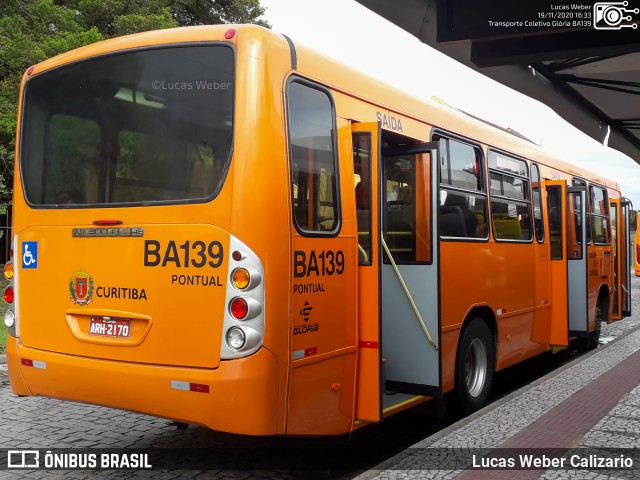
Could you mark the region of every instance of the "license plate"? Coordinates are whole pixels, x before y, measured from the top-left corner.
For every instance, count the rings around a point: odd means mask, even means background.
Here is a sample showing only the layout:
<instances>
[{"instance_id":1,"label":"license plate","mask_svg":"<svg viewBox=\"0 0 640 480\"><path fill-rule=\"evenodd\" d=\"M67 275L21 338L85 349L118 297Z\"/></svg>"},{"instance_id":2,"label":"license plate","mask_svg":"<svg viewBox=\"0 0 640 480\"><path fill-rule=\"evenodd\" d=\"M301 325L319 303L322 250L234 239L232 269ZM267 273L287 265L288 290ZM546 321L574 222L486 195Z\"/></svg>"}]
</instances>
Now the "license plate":
<instances>
[{"instance_id":1,"label":"license plate","mask_svg":"<svg viewBox=\"0 0 640 480\"><path fill-rule=\"evenodd\" d=\"M131 320L127 319L107 317L91 317L88 334L98 336L120 338L129 338L131 333Z\"/></svg>"}]
</instances>

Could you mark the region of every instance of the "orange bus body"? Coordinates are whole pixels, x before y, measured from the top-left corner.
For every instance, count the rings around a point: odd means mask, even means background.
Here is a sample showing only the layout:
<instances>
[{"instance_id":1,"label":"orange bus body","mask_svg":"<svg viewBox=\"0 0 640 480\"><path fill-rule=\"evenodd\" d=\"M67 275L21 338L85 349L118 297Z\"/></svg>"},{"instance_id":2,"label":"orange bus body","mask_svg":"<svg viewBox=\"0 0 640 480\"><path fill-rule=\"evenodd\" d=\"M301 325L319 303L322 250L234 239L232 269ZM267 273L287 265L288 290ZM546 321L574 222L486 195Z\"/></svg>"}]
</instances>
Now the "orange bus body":
<instances>
[{"instance_id":1,"label":"orange bus body","mask_svg":"<svg viewBox=\"0 0 640 480\"><path fill-rule=\"evenodd\" d=\"M622 218L620 186L542 152L538 147L447 107L413 99L270 31L245 25L196 27L144 33L90 45L43 62L25 74L21 91L15 174L13 240L16 300L9 309L16 318L6 348L12 389L17 395L40 395L136 411L223 431L254 435L326 435L343 433L425 400L465 388L459 365L468 330L489 331L487 375L560 345L567 345L572 337L594 338L600 322L624 317L613 268L629 268L618 255L625 237L611 238L609 202L617 206L617 219ZM234 61L232 114L223 119L233 130L228 163L221 164L219 190L193 193L207 178L191 165L187 200L137 202L151 185L127 176L131 201L89 200L89 186L82 205L47 199L23 165L50 165L57 152L41 153L59 123L71 122L77 107L36 107L37 79L129 52L149 52L161 56L164 49L192 48L230 46ZM137 147L139 157L154 148L142 126L137 138L134 127L171 112L176 123L185 121L189 97L113 85L78 81L77 101L113 102L113 108L136 112L122 116L127 131L112 133L115 124L106 118L93 118L98 144L91 154L115 161ZM478 239L441 238L429 227L444 221L443 196L463 195L454 182L439 184L433 154L446 151L462 147L474 152L476 163L462 169L477 179L475 216L480 219ZM585 247L584 329L578 333L567 326L566 264L580 247L580 207L561 197L563 228L550 228L547 189L570 187L584 181L588 223L600 225L599 237ZM432 380L414 381L397 367L421 356L391 345L402 344L402 321L418 324L412 313L391 321L385 309L412 312L403 293L391 296L381 282L391 282L402 293L380 239L382 233L396 262L434 344L424 339L424 349L437 358ZM296 108L298 97L332 111L331 146L306 133L320 126L288 121L313 109ZM406 179L414 178L412 222L415 230L386 220L404 215L401 195L410 185ZM418 277L432 268L434 310L422 306ZM237 269L247 270L252 282L246 289L233 286ZM370 206L362 207L353 188L368 183ZM561 264L553 262L552 238L563 238ZM192 163L210 168L202 141ZM244 331L244 345L234 352L232 327ZM326 152L334 152L336 173L316 164L329 165ZM191 81L166 83L171 88L199 88ZM365 135L369 147L354 148L357 134ZM359 212L367 212L369 230L363 234ZM354 158L354 151L369 155L370 167ZM509 174L509 162L515 162L526 170ZM406 151L411 144L424 149L413 157ZM539 180L531 181L532 164L539 168ZM128 173L121 169L111 175L115 182ZM50 122L38 142L39 123ZM248 311L241 320L234 316L236 307ZM399 392L390 403L384 396L390 390ZM484 400L479 397L468 405L475 410ZM592 206L598 194L605 196L601 206ZM416 256L408 267L402 252ZM93 185L90 174L75 179ZM507 209L498 215L499 197ZM293 145L289 136L307 138ZM386 153L390 147L402 150L398 155ZM127 105L112 99L129 96ZM539 219L539 240L532 232ZM122 334L106 334L111 325ZM211 149L215 163L220 146Z\"/></svg>"}]
</instances>

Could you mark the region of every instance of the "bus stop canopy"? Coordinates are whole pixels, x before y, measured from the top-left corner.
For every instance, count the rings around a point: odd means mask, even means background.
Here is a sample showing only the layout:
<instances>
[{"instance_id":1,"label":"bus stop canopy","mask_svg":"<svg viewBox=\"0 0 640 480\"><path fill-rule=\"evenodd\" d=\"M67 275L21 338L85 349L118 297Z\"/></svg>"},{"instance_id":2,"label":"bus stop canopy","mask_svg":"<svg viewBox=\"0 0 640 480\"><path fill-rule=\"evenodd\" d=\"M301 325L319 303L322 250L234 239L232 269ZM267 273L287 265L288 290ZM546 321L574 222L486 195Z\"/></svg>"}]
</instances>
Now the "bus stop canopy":
<instances>
[{"instance_id":1,"label":"bus stop canopy","mask_svg":"<svg viewBox=\"0 0 640 480\"><path fill-rule=\"evenodd\" d=\"M518 2L511 0L493 0L489 2L465 0L356 0L361 4L402 28L430 46L473 69L505 85L547 105L574 126L596 140L624 153L640 164L640 27L639 0L633 0L626 6L613 2L597 2L603 7L594 7L594 2L573 5L545 0Z\"/></svg>"}]
</instances>

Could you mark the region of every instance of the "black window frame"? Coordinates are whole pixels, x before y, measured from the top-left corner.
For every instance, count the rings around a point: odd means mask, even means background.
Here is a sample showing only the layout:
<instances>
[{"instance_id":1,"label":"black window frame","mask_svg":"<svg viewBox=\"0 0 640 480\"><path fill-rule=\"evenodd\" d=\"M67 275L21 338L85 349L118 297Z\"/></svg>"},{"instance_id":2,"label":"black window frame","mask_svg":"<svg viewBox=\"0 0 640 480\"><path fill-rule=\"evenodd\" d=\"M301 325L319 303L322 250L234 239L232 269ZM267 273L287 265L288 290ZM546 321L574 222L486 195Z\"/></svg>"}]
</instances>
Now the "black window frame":
<instances>
[{"instance_id":1,"label":"black window frame","mask_svg":"<svg viewBox=\"0 0 640 480\"><path fill-rule=\"evenodd\" d=\"M525 244L534 242L535 236L533 201L531 187L531 170L529 160L497 148L489 147L487 150L487 161L489 205L492 235L494 241L508 243L520 243ZM530 238L526 239L515 239L501 238L497 237L495 233L493 213L493 199L496 199L521 205L528 205L529 209L529 224ZM515 198L503 194L504 190L501 183L501 194L494 194L491 189L490 180L491 173L497 174L503 176L509 176L520 179L528 183L528 187L523 188L524 199ZM519 162L522 162L527 170L526 175L522 175L514 172L491 167L491 153L504 156Z\"/></svg>"},{"instance_id":2,"label":"black window frame","mask_svg":"<svg viewBox=\"0 0 640 480\"><path fill-rule=\"evenodd\" d=\"M369 147L368 162L368 178L366 179L369 185L368 198L369 205L368 212L368 229L367 233L369 237L369 242L368 251L365 250L368 256L368 261L358 261L359 266L373 266L373 261L372 257L373 251L373 237L372 233L373 229L372 220L372 200L373 188L377 188L377 186L373 184L372 172L373 156L373 149L378 147L373 145L373 133L366 131L352 131L351 136L352 146L354 151L353 155L355 159L355 148L354 137L363 137L368 138ZM358 201L356 197L356 224L358 243L361 246L359 242L360 234L360 227L358 223L357 211ZM361 175L360 180L364 186L364 179ZM356 185L354 185L355 190Z\"/></svg>"},{"instance_id":3,"label":"black window frame","mask_svg":"<svg viewBox=\"0 0 640 480\"><path fill-rule=\"evenodd\" d=\"M612 244L612 237L610 208L607 188L597 184L589 184L589 213L591 217L589 225L592 230L591 237L593 245L604 246L608 246ZM596 242L595 227L595 217L606 219L607 221L607 233L609 241L604 243ZM602 191L607 214L605 215L595 213L594 205L595 205L594 189L598 189Z\"/></svg>"},{"instance_id":4,"label":"black window frame","mask_svg":"<svg viewBox=\"0 0 640 480\"><path fill-rule=\"evenodd\" d=\"M586 242L583 240L584 247L588 246L593 244L592 231L592 219L590 210L591 206L589 182L582 178L573 176L572 179L572 186L584 187L585 191L586 205L583 207L586 208L586 220L587 224L586 227L587 237Z\"/></svg>"},{"instance_id":5,"label":"black window frame","mask_svg":"<svg viewBox=\"0 0 640 480\"><path fill-rule=\"evenodd\" d=\"M455 192L463 194L470 194L484 197L485 201L486 220L487 228L484 236L480 237L466 236L451 236L441 235L440 230L440 219L438 222L438 230L435 234L439 241L454 242L462 242L487 243L491 235L490 231L491 229L489 199L487 183L486 167L486 158L484 154L484 150L480 144L469 139L443 130L434 129L431 136L431 141L440 141L440 144L446 146L446 152L439 151L438 166L438 177L437 181L438 189L438 193L444 190L448 192ZM449 142L454 141L472 148L476 154L476 160L479 164L479 183L482 189L476 190L467 189L459 186L441 182L442 172L441 158L444 152L447 158L447 165L450 169L450 151ZM440 194L436 200L438 203L438 215L440 218Z\"/></svg>"},{"instance_id":6,"label":"black window frame","mask_svg":"<svg viewBox=\"0 0 640 480\"><path fill-rule=\"evenodd\" d=\"M236 45L223 41L190 41L146 46L115 50L65 63L37 73L29 77L22 88L22 98L20 106L21 115L18 119L19 127L19 145L20 157L16 158L20 171L21 187L25 201L30 208L39 210L86 209L104 209L128 207L160 207L170 205L192 205L208 203L216 199L224 187L235 151L235 135L237 88L238 63ZM26 123L23 118L27 110L28 92L30 81L57 70L108 57L137 52L195 47L210 47L213 46L222 46L231 50L233 63L233 97L231 103L231 116L232 126L230 134L230 148L220 175L219 183L210 195L205 197L169 200L157 200L138 202L101 203L93 204L43 204L33 203L26 194L25 179L23 168L22 152L26 151L24 144ZM48 127L45 135L48 136Z\"/></svg>"},{"instance_id":7,"label":"black window frame","mask_svg":"<svg viewBox=\"0 0 640 480\"><path fill-rule=\"evenodd\" d=\"M545 221L544 211L545 211L542 200L542 179L539 167L537 163L532 161L530 165L531 189L531 197L533 205L533 220L534 232L537 243L543 244L545 240L545 235L544 231ZM539 206L540 214L541 233L539 237L538 232L538 228L536 227L535 208L536 208L534 194L535 189L533 185L534 182L533 177L534 168L537 173L538 179L538 196L540 204Z\"/></svg>"},{"instance_id":8,"label":"black window frame","mask_svg":"<svg viewBox=\"0 0 640 480\"><path fill-rule=\"evenodd\" d=\"M550 212L547 218L547 223L549 230L550 259L551 261L560 260L564 260L566 255L566 234L563 234L562 227L566 217L566 212L562 205L566 205L566 200L562 198L563 189L558 185L550 185L546 187L547 192L546 199L546 209ZM559 217L555 219L560 222L560 229L556 241L559 240L559 256L553 257L553 250L554 238L552 235L551 222L553 217L551 214L553 207L560 210ZM548 189L559 192L558 199L557 197L558 204L553 206L549 203L555 200L553 195L549 195Z\"/></svg>"},{"instance_id":9,"label":"black window frame","mask_svg":"<svg viewBox=\"0 0 640 480\"><path fill-rule=\"evenodd\" d=\"M426 210L430 240L427 245L429 260L417 260L417 233L418 229L417 216L417 186L418 177L416 171L419 158L428 152L416 153L409 152L398 155L397 148L401 150L407 146L411 151L411 145L421 142L414 137L383 131L381 137L383 147L380 152L380 179L381 183L380 190L381 220L381 234L387 236L386 243L391 244L388 237L389 231L389 207L386 201L388 194L388 183L387 168L389 159L407 156L412 156L411 171L414 182L411 186L411 210L413 223L412 228L411 249L414 258L410 260L394 256L394 262L398 265L429 265L433 264L436 246L434 242L431 198L429 202L430 208ZM389 257L384 249L381 249L382 264L391 264ZM430 182L432 182L430 165L425 165L425 170L429 175ZM393 145L385 146L386 142L390 142ZM433 160L429 154L431 162ZM394 253L390 245L390 250Z\"/></svg>"},{"instance_id":10,"label":"black window frame","mask_svg":"<svg viewBox=\"0 0 640 480\"><path fill-rule=\"evenodd\" d=\"M291 216L292 222L297 232L302 236L312 238L332 238L336 237L340 234L342 223L341 188L339 164L339 156L337 136L337 118L335 102L331 93L330 89L323 85L298 75L291 75L287 80L285 85L286 127L286 141L288 156L289 179L290 185ZM297 83L324 93L329 100L331 108L333 160L335 184L333 190L335 193L335 224L333 229L325 231L319 230L307 230L300 227L296 218L291 171L292 160L290 136L291 124L290 126L289 88L292 83Z\"/></svg>"}]
</instances>

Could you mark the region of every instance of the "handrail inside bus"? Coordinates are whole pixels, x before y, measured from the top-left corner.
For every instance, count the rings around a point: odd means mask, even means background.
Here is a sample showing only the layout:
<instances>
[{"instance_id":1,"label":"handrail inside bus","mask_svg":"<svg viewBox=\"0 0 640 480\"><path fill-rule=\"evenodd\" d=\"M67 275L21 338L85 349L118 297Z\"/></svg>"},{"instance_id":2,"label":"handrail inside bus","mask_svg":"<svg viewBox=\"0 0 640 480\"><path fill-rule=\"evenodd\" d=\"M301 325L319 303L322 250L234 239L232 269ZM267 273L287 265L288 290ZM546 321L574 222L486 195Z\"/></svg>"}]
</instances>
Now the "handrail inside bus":
<instances>
[{"instance_id":1,"label":"handrail inside bus","mask_svg":"<svg viewBox=\"0 0 640 480\"><path fill-rule=\"evenodd\" d=\"M381 234L381 243L390 261L397 276L406 295L409 300L415 314L420 323L425 334L429 342L435 350L438 350L438 346L431 336L425 323L418 309L406 284L396 264L386 243L384 238L384 234Z\"/></svg>"}]
</instances>

